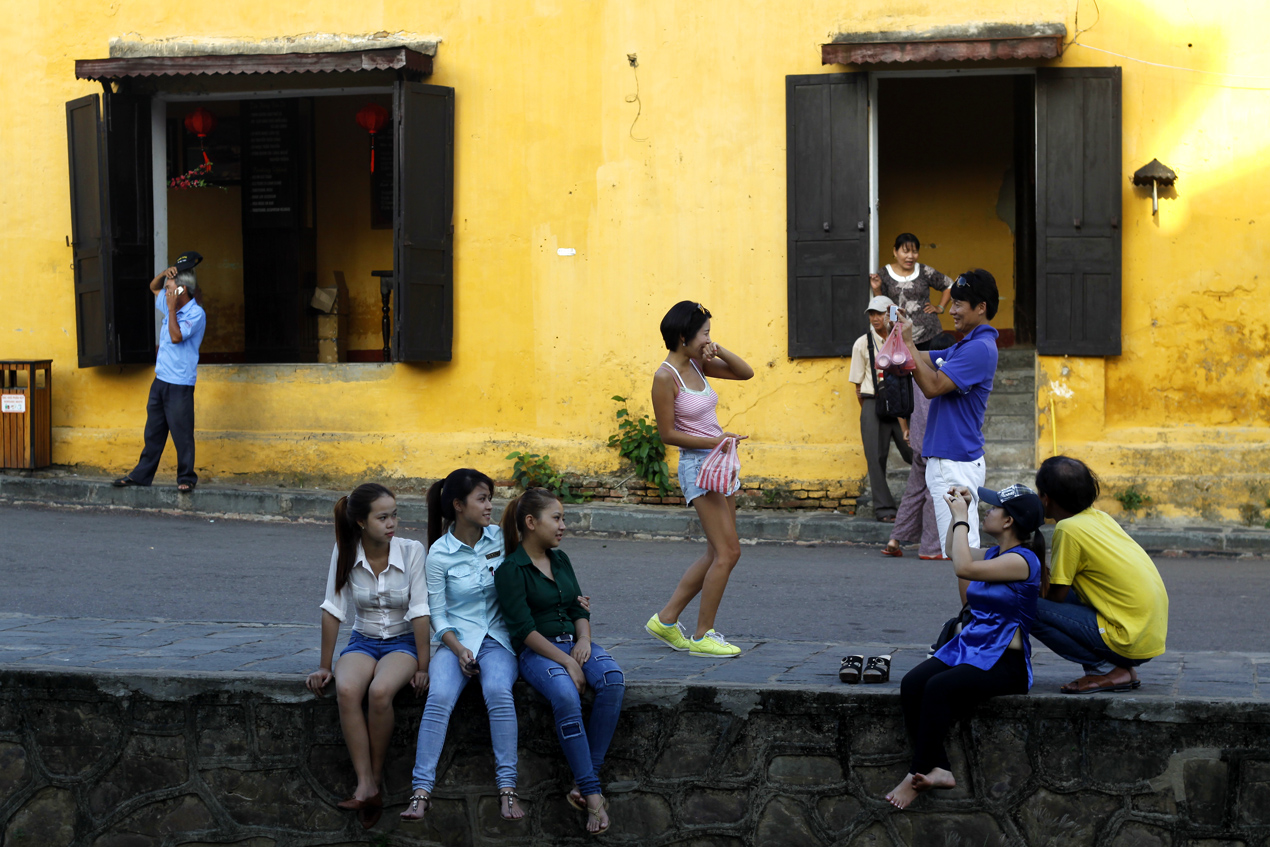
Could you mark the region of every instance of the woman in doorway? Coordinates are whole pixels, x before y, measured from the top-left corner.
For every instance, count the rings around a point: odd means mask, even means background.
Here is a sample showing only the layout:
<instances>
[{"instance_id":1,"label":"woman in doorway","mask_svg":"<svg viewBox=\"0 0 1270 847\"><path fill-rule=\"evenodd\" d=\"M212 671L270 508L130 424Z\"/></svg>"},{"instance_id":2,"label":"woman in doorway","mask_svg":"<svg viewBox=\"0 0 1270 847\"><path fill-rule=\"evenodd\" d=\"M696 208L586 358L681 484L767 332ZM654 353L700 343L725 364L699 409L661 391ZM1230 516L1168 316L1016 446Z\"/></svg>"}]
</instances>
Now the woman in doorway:
<instances>
[{"instance_id":1,"label":"woman in doorway","mask_svg":"<svg viewBox=\"0 0 1270 847\"><path fill-rule=\"evenodd\" d=\"M494 576L499 596L508 623L514 648L518 651L521 676L551 703L559 741L576 783L566 797L571 806L587 812L586 833L597 836L607 831L610 824L598 776L615 730L625 692L624 676L619 666L600 645L591 642L590 616L568 556L558 549L565 527L563 508L556 496L541 488L531 488L507 505L502 520L507 557ZM581 696L589 685L595 692L589 718L583 727Z\"/></svg>"},{"instance_id":2,"label":"woman in doorway","mask_svg":"<svg viewBox=\"0 0 1270 847\"><path fill-rule=\"evenodd\" d=\"M520 822L525 816L518 802L517 786L518 725L511 689L518 676L516 658L495 589L495 572L500 568L504 555L502 531L491 520L494 483L488 476L474 469L459 469L433 484L427 493L429 546L426 567L427 596L438 649L432 664L432 684L418 733L412 797L400 817L409 823L422 820L432 805L430 799L450 717L460 694L472 678L479 681L488 711L501 818Z\"/></svg>"},{"instance_id":3,"label":"woman in doorway","mask_svg":"<svg viewBox=\"0 0 1270 847\"><path fill-rule=\"evenodd\" d=\"M955 520L948 530L947 544L960 585L962 601L971 610L972 620L931 657L906 674L901 684L901 700L907 732L914 751L908 774L885 798L896 807L904 810L919 793L932 789L952 789L956 784L943 742L953 720L967 717L976 705L994 696L1027 693L1032 683L1029 634L1036 617L1037 601L1048 578L1044 565L1045 541L1039 530L1046 520L1040 498L1024 485L1013 485L999 492L979 487L979 499L992 506L983 523L983 529L1000 543L986 550L968 547L968 515L973 499L969 488L955 487L944 496Z\"/></svg>"},{"instance_id":4,"label":"woman in doorway","mask_svg":"<svg viewBox=\"0 0 1270 847\"><path fill-rule=\"evenodd\" d=\"M893 250L895 261L884 266L876 273L869 275L872 296L883 295L889 297L912 319L915 346L920 350L929 350L931 342L943 332L938 316L944 313L951 299L952 279L931 267L918 262L920 243L914 234L905 232L896 237ZM930 302L930 289L943 292L938 307Z\"/></svg>"},{"instance_id":5,"label":"woman in doorway","mask_svg":"<svg viewBox=\"0 0 1270 847\"><path fill-rule=\"evenodd\" d=\"M711 314L702 304L683 300L672 307L661 321L660 330L669 354L653 375L652 400L659 433L664 444L680 448L678 479L686 501L695 508L706 537L707 549L685 572L665 606L648 620L645 631L675 650L705 657L733 657L741 652L714 629L715 618L731 572L741 555L736 526L735 490L726 494L703 490L696 485L697 474L710 451L726 438L746 438L721 430L716 413L718 397L705 377L748 381L755 373L744 360L711 340ZM696 595L701 596L696 629L689 638L677 619Z\"/></svg>"},{"instance_id":6,"label":"woman in doorway","mask_svg":"<svg viewBox=\"0 0 1270 847\"><path fill-rule=\"evenodd\" d=\"M394 722L393 698L409 682L419 696L429 685L429 619L424 571L424 548L420 542L395 537L397 510L394 494L381 484L365 483L335 503L334 511L336 543L331 559L322 616L320 667L306 679L306 686L318 696L334 678L342 730L358 781L352 796L340 802L338 807L357 812L363 827L370 828L379 818L384 804L380 787L387 748ZM352 634L335 667L331 665L340 624L346 619L350 598L355 612ZM363 700L368 698L368 708L363 715Z\"/></svg>"}]
</instances>

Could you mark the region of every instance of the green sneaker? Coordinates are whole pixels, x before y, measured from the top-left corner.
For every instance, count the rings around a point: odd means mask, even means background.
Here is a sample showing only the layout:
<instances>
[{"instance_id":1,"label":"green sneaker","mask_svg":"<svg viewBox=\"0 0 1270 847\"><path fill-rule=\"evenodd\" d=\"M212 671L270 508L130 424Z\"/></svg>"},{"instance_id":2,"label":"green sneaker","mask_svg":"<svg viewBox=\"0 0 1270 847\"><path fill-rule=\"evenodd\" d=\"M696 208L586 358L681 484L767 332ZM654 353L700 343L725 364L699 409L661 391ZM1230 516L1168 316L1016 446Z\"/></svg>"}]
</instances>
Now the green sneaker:
<instances>
[{"instance_id":1,"label":"green sneaker","mask_svg":"<svg viewBox=\"0 0 1270 847\"><path fill-rule=\"evenodd\" d=\"M656 612L645 625L645 631L676 651L689 651L689 641L678 622L669 625L661 623Z\"/></svg>"},{"instance_id":2,"label":"green sneaker","mask_svg":"<svg viewBox=\"0 0 1270 847\"><path fill-rule=\"evenodd\" d=\"M736 656L742 652L740 648L727 642L723 636L715 630L711 628L703 638L699 640L694 638L688 640L690 655L714 658L728 658Z\"/></svg>"}]
</instances>

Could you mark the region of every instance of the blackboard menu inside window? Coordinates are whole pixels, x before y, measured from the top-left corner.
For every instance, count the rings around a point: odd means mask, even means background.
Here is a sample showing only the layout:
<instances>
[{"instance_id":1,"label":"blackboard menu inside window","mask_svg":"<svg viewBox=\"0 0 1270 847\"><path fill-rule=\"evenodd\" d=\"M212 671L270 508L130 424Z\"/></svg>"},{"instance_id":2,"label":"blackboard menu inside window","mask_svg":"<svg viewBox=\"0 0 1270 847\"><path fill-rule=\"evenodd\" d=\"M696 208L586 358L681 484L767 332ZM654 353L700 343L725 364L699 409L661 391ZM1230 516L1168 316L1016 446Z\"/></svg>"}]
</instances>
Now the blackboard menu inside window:
<instances>
[{"instance_id":1,"label":"blackboard menu inside window","mask_svg":"<svg viewBox=\"0 0 1270 847\"><path fill-rule=\"evenodd\" d=\"M371 225L373 229L391 229L393 225L395 161L392 127L391 123L376 134L374 142L374 155L375 169L371 176Z\"/></svg>"},{"instance_id":2,"label":"blackboard menu inside window","mask_svg":"<svg viewBox=\"0 0 1270 847\"><path fill-rule=\"evenodd\" d=\"M297 225L297 215L300 205L300 173L298 158L299 122L298 101L291 99L244 101L242 105L242 152L244 225L251 229L291 228Z\"/></svg>"}]
</instances>

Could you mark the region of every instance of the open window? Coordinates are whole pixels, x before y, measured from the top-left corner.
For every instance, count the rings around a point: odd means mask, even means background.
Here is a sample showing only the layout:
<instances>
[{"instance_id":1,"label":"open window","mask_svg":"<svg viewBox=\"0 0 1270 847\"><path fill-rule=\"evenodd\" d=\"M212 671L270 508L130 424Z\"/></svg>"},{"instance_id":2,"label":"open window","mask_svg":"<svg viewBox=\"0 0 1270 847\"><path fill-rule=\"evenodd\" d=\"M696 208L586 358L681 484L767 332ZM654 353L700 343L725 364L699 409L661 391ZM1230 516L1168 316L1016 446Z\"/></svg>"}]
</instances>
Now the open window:
<instances>
[{"instance_id":1,"label":"open window","mask_svg":"<svg viewBox=\"0 0 1270 847\"><path fill-rule=\"evenodd\" d=\"M200 295L209 317L202 362L319 362L319 342L339 333L340 361L445 361L451 359L453 316L452 246L454 90L420 83L431 71L431 58L406 48L329 54L218 56L77 61L77 77L102 81L105 95L81 98L67 105L77 322L81 367L153 360L156 340L151 280L181 250L199 250L206 258L198 270ZM340 289L338 321L311 306L316 287ZM371 135L358 115L368 108L388 117ZM390 306L389 357L384 355L383 305ZM392 280L389 301L384 303L376 271Z\"/></svg>"},{"instance_id":2,"label":"open window","mask_svg":"<svg viewBox=\"0 0 1270 847\"><path fill-rule=\"evenodd\" d=\"M976 264L994 271L1002 294L1002 343L1035 341L1038 352L1045 355L1114 356L1120 353L1121 270L1120 69L1002 69L961 73L946 70L831 74L787 77L789 356L848 356L853 340L864 331L869 272L891 259L891 240L901 231L915 231L923 239L921 260L952 276ZM975 130L991 136L976 142Z\"/></svg>"}]
</instances>

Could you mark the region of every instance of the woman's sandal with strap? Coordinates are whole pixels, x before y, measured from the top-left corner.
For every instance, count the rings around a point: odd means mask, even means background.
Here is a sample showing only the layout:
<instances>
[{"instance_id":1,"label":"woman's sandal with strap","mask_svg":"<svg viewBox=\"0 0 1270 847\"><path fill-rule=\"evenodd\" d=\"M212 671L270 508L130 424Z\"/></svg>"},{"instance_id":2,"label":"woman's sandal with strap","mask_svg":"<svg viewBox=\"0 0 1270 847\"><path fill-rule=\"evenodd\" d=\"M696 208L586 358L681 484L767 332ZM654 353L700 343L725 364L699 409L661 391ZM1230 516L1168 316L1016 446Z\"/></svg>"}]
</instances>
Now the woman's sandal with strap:
<instances>
[{"instance_id":1,"label":"woman's sandal with strap","mask_svg":"<svg viewBox=\"0 0 1270 847\"><path fill-rule=\"evenodd\" d=\"M432 802L430 796L416 793L411 796L408 807L400 813L400 817L403 822L412 823L422 821L427 813L432 808ZM422 804L422 810L418 809Z\"/></svg>"},{"instance_id":2,"label":"woman's sandal with strap","mask_svg":"<svg viewBox=\"0 0 1270 847\"><path fill-rule=\"evenodd\" d=\"M839 675L840 681L847 684L855 684L860 682L863 670L865 656L861 655L850 655L843 658L840 666Z\"/></svg>"},{"instance_id":3,"label":"woman's sandal with strap","mask_svg":"<svg viewBox=\"0 0 1270 847\"><path fill-rule=\"evenodd\" d=\"M594 817L597 821L601 820L601 811L607 811L609 804L608 799L602 798L602 802L599 808L593 809L587 806L588 820ZM596 836L601 835L607 832L611 826L611 822L606 824L601 828L597 830L586 829L587 834L591 836Z\"/></svg>"},{"instance_id":4,"label":"woman's sandal with strap","mask_svg":"<svg viewBox=\"0 0 1270 847\"><path fill-rule=\"evenodd\" d=\"M515 823L520 823L526 820L526 816L522 810L522 815L518 818L509 816L513 808L513 803L519 800L519 795L515 790L511 789L499 791L499 801L500 817L504 820Z\"/></svg>"}]
</instances>

